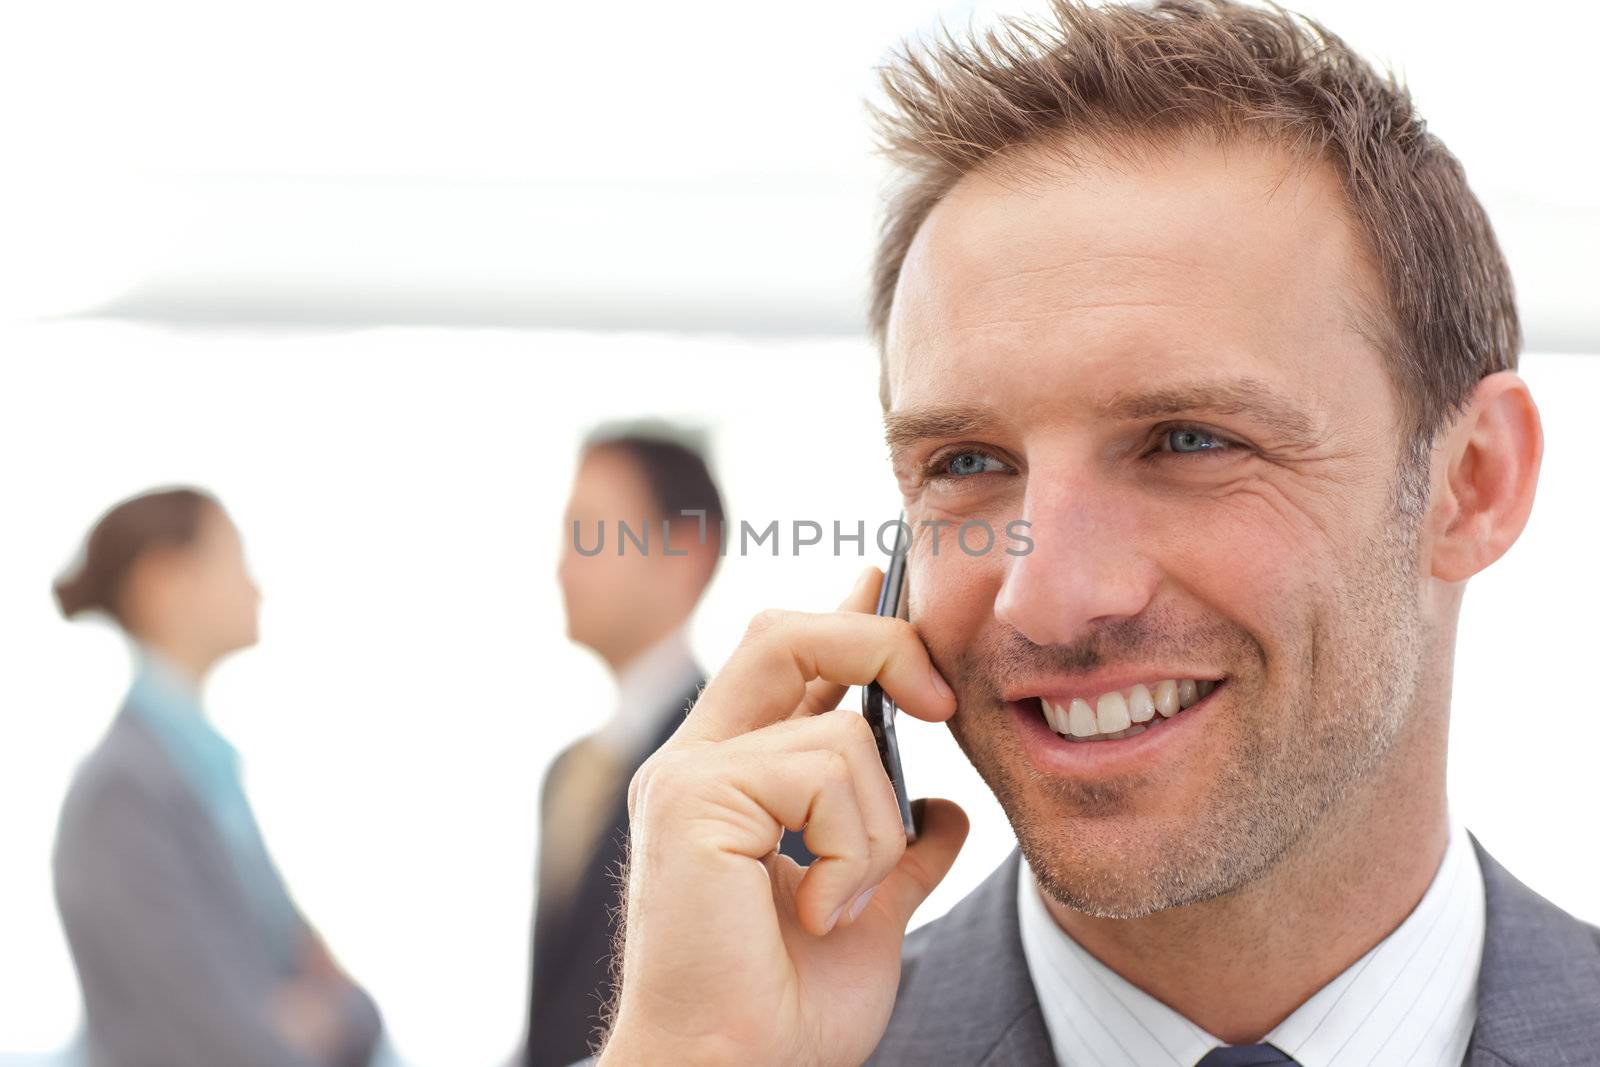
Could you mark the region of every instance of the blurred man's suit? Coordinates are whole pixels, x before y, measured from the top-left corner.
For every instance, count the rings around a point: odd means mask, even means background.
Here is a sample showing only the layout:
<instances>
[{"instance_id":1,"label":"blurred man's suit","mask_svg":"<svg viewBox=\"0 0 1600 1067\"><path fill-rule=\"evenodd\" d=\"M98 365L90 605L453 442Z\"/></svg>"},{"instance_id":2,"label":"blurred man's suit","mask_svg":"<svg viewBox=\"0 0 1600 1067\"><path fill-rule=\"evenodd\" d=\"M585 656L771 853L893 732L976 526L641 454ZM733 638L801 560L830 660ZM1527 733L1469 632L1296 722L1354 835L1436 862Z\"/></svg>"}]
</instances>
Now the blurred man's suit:
<instances>
[{"instance_id":1,"label":"blurred man's suit","mask_svg":"<svg viewBox=\"0 0 1600 1067\"><path fill-rule=\"evenodd\" d=\"M604 728L564 749L548 770L541 790L538 892L534 918L526 1067L569 1064L586 1056L600 1026L600 1011L611 994L610 959L627 827L626 793L631 776L649 755L668 740L698 696L705 680L680 630L644 654L620 675L618 708ZM803 865L814 859L796 833L785 833L781 851Z\"/></svg>"}]
</instances>

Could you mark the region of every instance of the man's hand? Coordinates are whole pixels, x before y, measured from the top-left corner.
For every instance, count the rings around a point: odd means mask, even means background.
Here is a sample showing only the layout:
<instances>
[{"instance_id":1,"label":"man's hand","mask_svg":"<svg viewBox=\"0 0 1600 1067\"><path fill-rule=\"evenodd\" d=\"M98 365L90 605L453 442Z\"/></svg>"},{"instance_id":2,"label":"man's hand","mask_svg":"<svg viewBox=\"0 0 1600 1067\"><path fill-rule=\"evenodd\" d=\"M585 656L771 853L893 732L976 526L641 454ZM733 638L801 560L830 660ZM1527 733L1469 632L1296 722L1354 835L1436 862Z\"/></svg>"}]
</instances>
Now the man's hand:
<instances>
[{"instance_id":1,"label":"man's hand","mask_svg":"<svg viewBox=\"0 0 1600 1067\"><path fill-rule=\"evenodd\" d=\"M950 801L926 801L918 841L908 849L896 801L866 722L857 714L834 709L848 687L878 680L903 711L932 722L954 715L955 699L908 622L871 615L881 574L874 568L864 573L837 614L762 613L671 740L642 766L630 784L631 842L620 991L615 1020L600 1063L860 1064L879 1042L894 1005L905 926L913 912L947 873L967 834L966 815ZM783 829L800 830L816 861L804 869L775 851Z\"/></svg>"}]
</instances>

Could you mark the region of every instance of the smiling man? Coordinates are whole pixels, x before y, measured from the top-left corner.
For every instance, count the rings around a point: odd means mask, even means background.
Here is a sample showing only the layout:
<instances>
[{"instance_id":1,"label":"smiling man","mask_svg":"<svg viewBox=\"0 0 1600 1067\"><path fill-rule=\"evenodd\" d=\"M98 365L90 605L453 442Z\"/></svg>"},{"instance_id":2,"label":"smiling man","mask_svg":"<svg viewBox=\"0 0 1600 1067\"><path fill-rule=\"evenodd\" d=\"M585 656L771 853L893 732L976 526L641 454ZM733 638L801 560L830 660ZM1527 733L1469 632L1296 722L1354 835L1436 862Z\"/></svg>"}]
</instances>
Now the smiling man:
<instances>
[{"instance_id":1,"label":"smiling man","mask_svg":"<svg viewBox=\"0 0 1600 1067\"><path fill-rule=\"evenodd\" d=\"M1213 2L1091 9L1058 0L1046 24L909 53L887 69L883 135L906 177L883 230L874 297L887 437L912 523L1030 523L1031 552L970 555L917 542L909 561L910 623L869 617L877 580L864 578L835 615L764 613L669 744L635 776L622 985L603 1062L1154 1065L1591 1063L1600 1042L1600 933L1555 909L1500 868L1451 816L1444 789L1454 636L1465 583L1513 544L1530 514L1543 443L1538 413L1515 368L1520 337L1506 264L1458 165L1397 88L1325 30L1287 14ZM869 732L858 715L834 709L846 685L877 679L911 713L948 726L1006 811L1021 848L948 915L904 939L905 922L953 861L967 826L951 803L927 801L917 842L908 847ZM802 870L772 852L782 828L801 828L818 861Z\"/></svg>"}]
</instances>

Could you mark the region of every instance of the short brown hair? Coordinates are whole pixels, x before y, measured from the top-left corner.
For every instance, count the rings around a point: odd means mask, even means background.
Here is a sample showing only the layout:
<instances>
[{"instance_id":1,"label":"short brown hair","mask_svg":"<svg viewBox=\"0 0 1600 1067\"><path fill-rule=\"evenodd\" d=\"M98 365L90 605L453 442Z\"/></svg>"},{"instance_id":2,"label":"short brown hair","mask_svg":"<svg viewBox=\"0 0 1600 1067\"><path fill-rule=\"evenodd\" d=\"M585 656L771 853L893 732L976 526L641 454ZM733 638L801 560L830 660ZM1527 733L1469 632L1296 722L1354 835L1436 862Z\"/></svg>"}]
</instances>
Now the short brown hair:
<instances>
[{"instance_id":1,"label":"short brown hair","mask_svg":"<svg viewBox=\"0 0 1600 1067\"><path fill-rule=\"evenodd\" d=\"M703 434L695 428L654 419L603 424L590 431L583 441L581 453L609 450L627 457L641 474L658 509L657 520L684 524L697 510L701 513L697 527L703 543L722 544L725 517L723 499L707 459L708 447ZM721 553L711 553L707 582L715 572Z\"/></svg>"},{"instance_id":2,"label":"short brown hair","mask_svg":"<svg viewBox=\"0 0 1600 1067\"><path fill-rule=\"evenodd\" d=\"M581 450L585 453L600 449L612 449L628 456L639 468L659 510L658 518L677 521L685 517L685 512L702 511L709 531L719 536L724 518L722 497L708 464L704 439L695 429L658 420L602 424L585 436Z\"/></svg>"},{"instance_id":3,"label":"short brown hair","mask_svg":"<svg viewBox=\"0 0 1600 1067\"><path fill-rule=\"evenodd\" d=\"M994 30L905 49L880 71L887 101L874 109L881 146L905 178L888 205L875 260L869 325L881 348L905 254L923 220L957 181L1012 149L1081 139L1098 144L1154 143L1199 131L1225 138L1260 138L1337 168L1357 231L1387 293L1388 303L1363 330L1385 355L1397 392L1413 460L1423 461L1437 431L1460 410L1484 375L1515 367L1521 339L1510 274L1491 228L1457 161L1417 114L1407 90L1390 74L1382 74L1321 25L1278 8L1261 9L1225 0L1163 0L1150 6L1089 7L1075 0L1053 0L1045 22L1006 21Z\"/></svg>"}]
</instances>

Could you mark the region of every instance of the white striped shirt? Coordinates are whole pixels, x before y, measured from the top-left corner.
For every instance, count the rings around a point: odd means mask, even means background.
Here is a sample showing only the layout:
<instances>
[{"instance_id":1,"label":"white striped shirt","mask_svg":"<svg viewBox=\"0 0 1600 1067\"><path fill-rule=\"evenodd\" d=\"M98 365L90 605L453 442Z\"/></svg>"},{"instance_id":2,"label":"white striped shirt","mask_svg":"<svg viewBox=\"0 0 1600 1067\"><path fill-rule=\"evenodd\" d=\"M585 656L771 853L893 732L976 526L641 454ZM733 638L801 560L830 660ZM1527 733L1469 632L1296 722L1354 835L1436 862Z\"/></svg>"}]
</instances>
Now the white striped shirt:
<instances>
[{"instance_id":1,"label":"white striped shirt","mask_svg":"<svg viewBox=\"0 0 1600 1067\"><path fill-rule=\"evenodd\" d=\"M1483 876L1466 831L1452 817L1447 848L1438 872L1418 905L1395 930L1293 1012L1261 1040L1289 1054L1304 1067L1460 1067L1476 1020L1476 989L1486 928ZM1018 905L1024 953L1058 1063L1066 1067L1193 1067L1209 1050L1226 1043L1125 980L1089 954L1058 926L1043 904L1036 880L1025 860L1021 864Z\"/></svg>"},{"instance_id":2,"label":"white striped shirt","mask_svg":"<svg viewBox=\"0 0 1600 1067\"><path fill-rule=\"evenodd\" d=\"M682 702L690 687L703 678L690 647L686 624L660 639L627 663L617 674L617 696L613 714L596 732L596 737L617 759L630 766L636 765L650 755L650 747L666 728L669 719L682 720L684 709Z\"/></svg>"}]
</instances>

